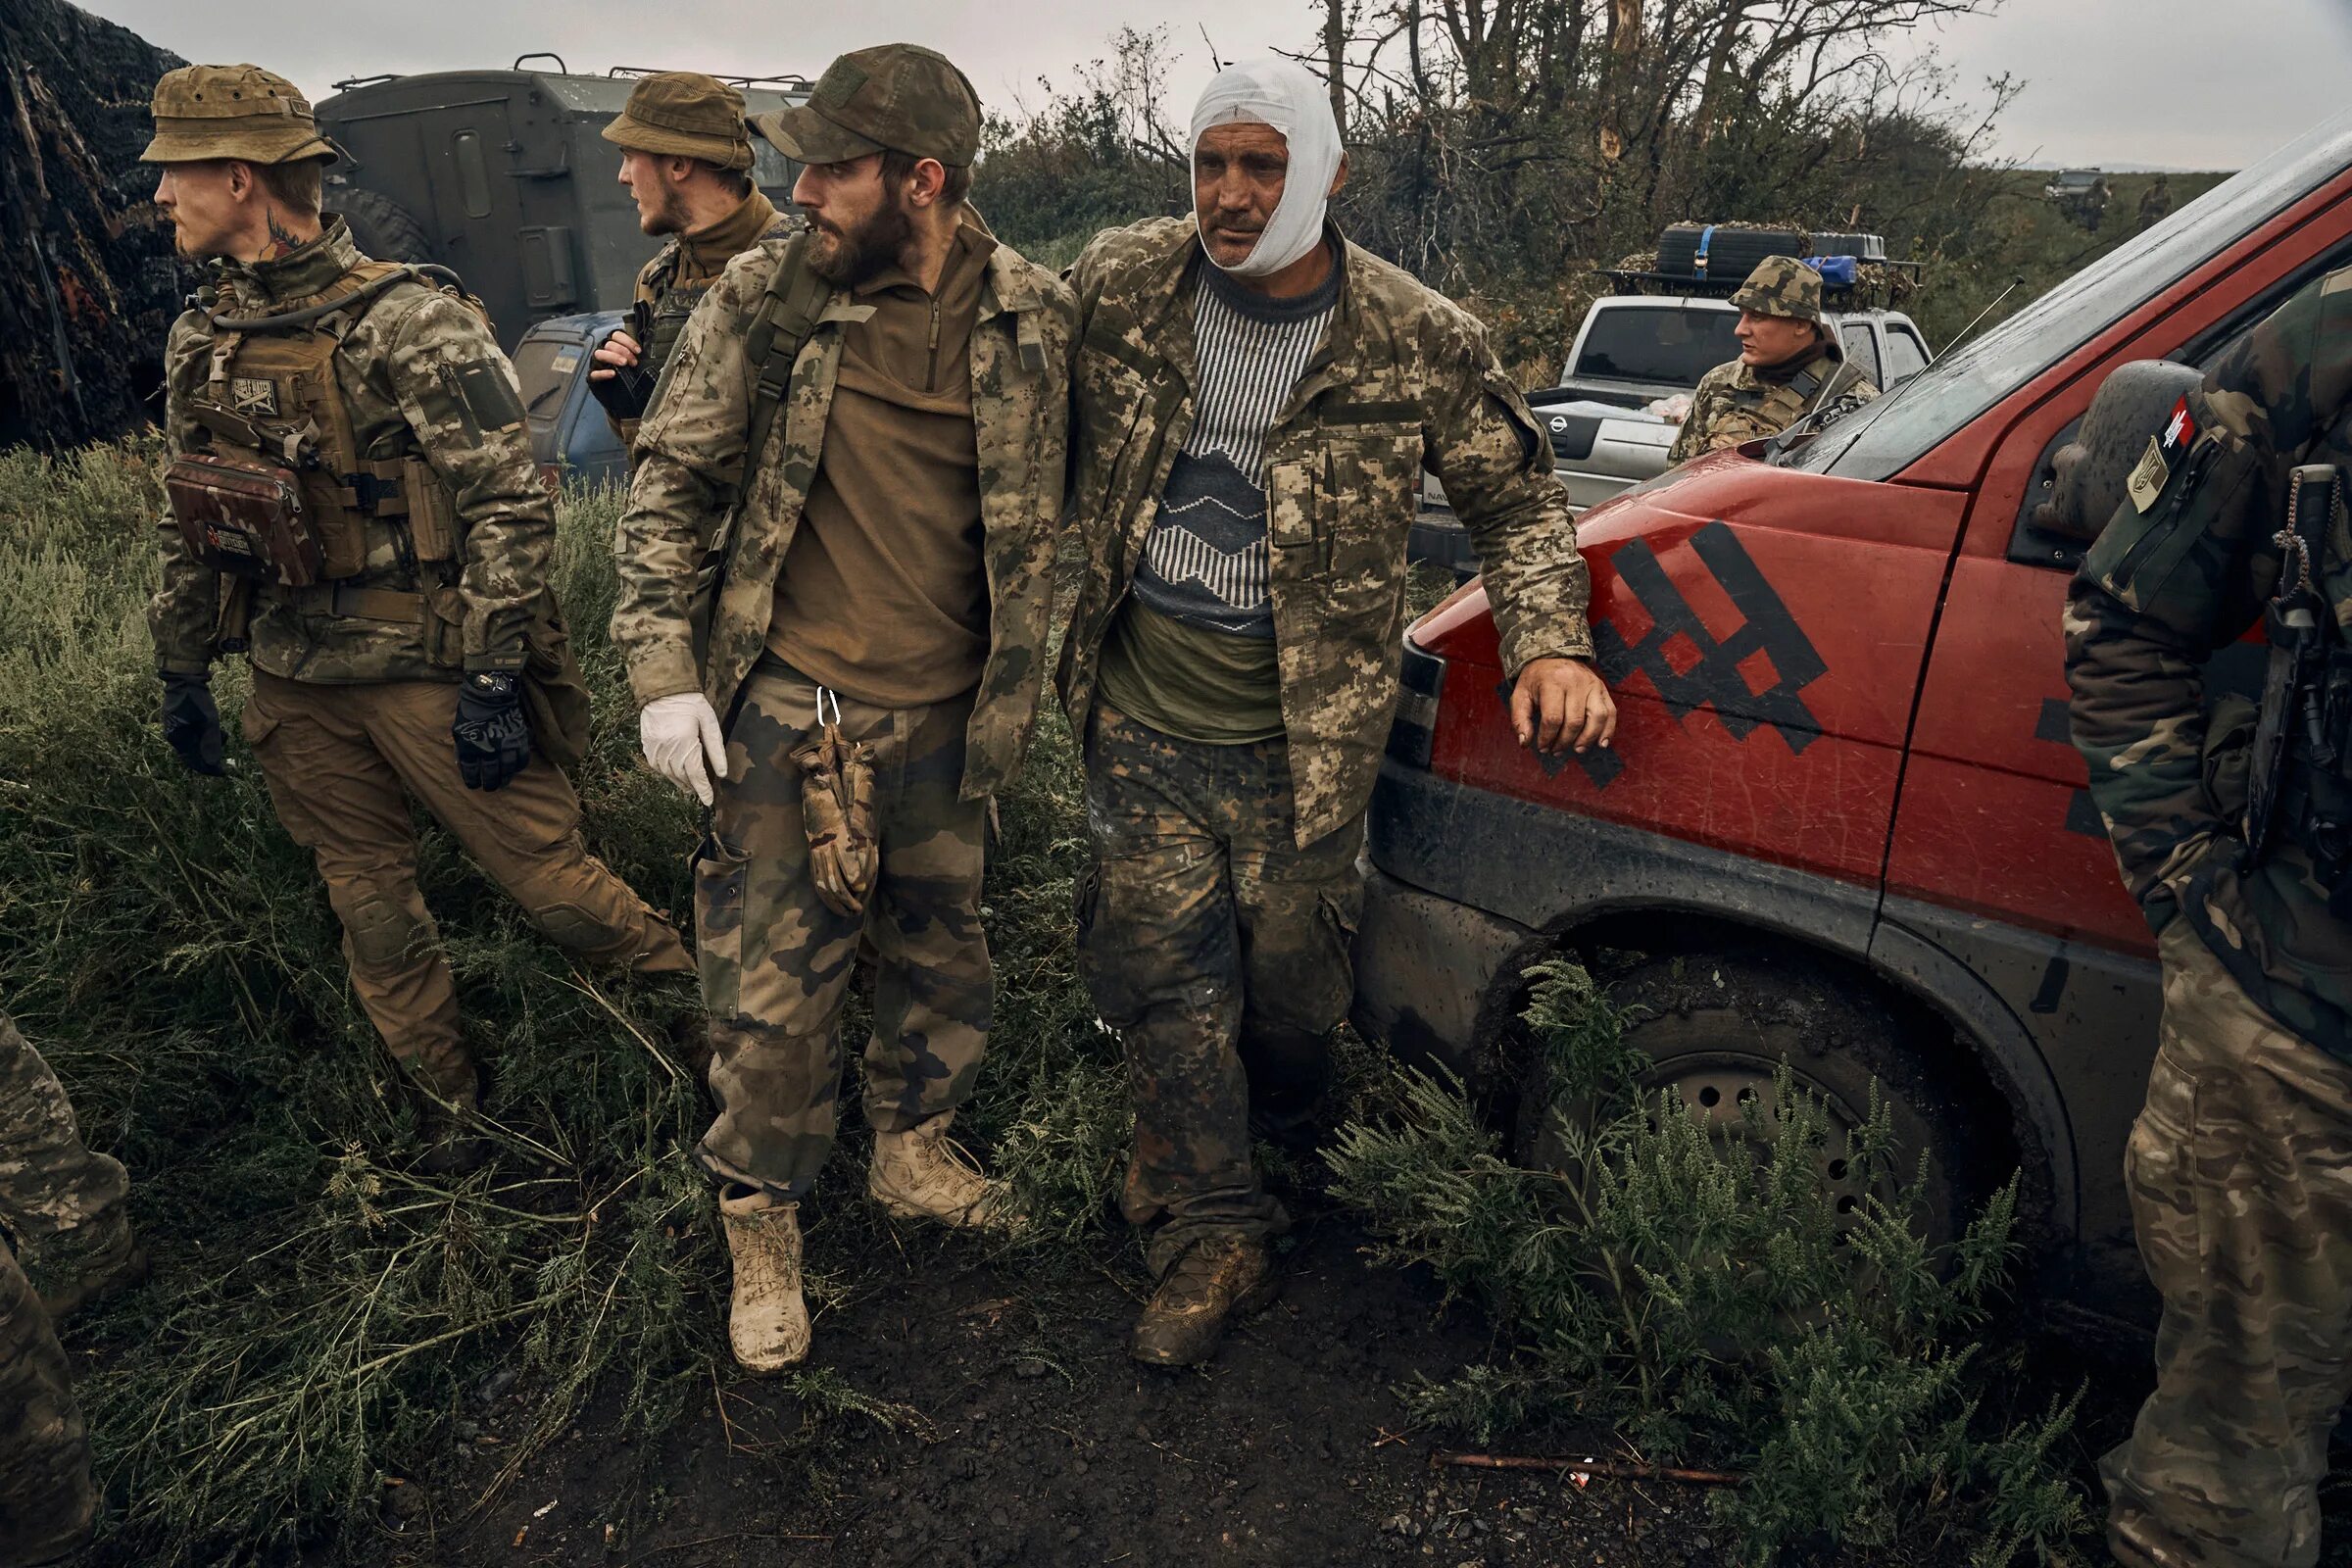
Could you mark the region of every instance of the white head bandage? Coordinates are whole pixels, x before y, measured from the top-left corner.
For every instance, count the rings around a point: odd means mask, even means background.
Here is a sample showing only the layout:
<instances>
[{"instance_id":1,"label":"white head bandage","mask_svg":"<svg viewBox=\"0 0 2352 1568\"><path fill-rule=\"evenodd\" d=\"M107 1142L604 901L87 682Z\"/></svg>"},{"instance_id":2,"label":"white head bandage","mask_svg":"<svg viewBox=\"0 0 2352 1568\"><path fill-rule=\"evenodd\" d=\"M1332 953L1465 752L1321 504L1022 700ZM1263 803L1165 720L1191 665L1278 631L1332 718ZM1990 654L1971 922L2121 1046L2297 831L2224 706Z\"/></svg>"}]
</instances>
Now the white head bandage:
<instances>
[{"instance_id":1,"label":"white head bandage","mask_svg":"<svg viewBox=\"0 0 2352 1568\"><path fill-rule=\"evenodd\" d=\"M1322 239L1330 185L1339 169L1344 152L1325 82L1292 60L1270 59L1227 68L1211 79L1197 105L1192 122L1192 150L1197 157L1200 136L1211 127L1232 123L1262 123L1283 134L1288 144L1289 163L1283 196L1253 250L1241 264L1224 270L1237 275L1261 276L1280 270L1307 254Z\"/></svg>"}]
</instances>

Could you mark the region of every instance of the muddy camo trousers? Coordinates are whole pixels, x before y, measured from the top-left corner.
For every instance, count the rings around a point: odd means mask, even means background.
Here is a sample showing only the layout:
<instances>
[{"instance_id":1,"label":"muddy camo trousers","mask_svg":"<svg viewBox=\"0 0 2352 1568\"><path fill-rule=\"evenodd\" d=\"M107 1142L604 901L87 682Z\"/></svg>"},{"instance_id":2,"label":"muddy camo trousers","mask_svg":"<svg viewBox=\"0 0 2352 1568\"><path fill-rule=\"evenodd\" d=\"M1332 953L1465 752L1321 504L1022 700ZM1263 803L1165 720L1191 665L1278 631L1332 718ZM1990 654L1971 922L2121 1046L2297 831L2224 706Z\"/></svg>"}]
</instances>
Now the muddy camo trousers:
<instances>
[{"instance_id":1,"label":"muddy camo trousers","mask_svg":"<svg viewBox=\"0 0 2352 1568\"><path fill-rule=\"evenodd\" d=\"M513 781L493 793L466 788L460 774L451 735L459 693L456 684L416 681L346 686L297 682L255 671L242 730L260 762L279 819L295 842L312 851L342 929L353 990L397 1061L444 1097L466 1100L474 1093L475 1071L463 1044L455 983L416 881L417 847L409 799L420 801L480 865L520 904L542 934L585 960L649 973L691 973L694 965L677 933L584 846L577 798L563 770L536 754Z\"/></svg>"},{"instance_id":2,"label":"muddy camo trousers","mask_svg":"<svg viewBox=\"0 0 2352 1568\"><path fill-rule=\"evenodd\" d=\"M2308 1568L2320 1552L2319 1482L2326 1476L2329 1433L2352 1387L2352 1066L2281 1028L2248 997L2182 918L2161 937L2165 1008L2146 1102L2127 1145L2126 1174L2140 1253L2164 1303L2156 1348L2158 1388L2139 1412L2132 1436L2101 1461L2111 1500L2109 1543L2118 1562L2144 1568Z\"/></svg>"},{"instance_id":3,"label":"muddy camo trousers","mask_svg":"<svg viewBox=\"0 0 2352 1568\"><path fill-rule=\"evenodd\" d=\"M99 1501L91 1478L86 1424L71 1390L68 1362L38 1297L7 1248L0 1245L0 1563L10 1567L57 1561L87 1540Z\"/></svg>"},{"instance_id":4,"label":"muddy camo trousers","mask_svg":"<svg viewBox=\"0 0 2352 1568\"><path fill-rule=\"evenodd\" d=\"M964 1103L979 1070L992 1018L993 975L980 913L987 803L960 798L971 695L919 709L889 709L840 698L843 735L872 748L880 864L862 916L835 912L814 891L802 808L803 774L790 758L813 729L818 686L771 657L755 668L727 727L727 778L717 782L712 823L696 860L698 949L712 1048L709 1081L719 1110L696 1153L716 1181L761 1189L780 1201L796 1201L809 1190L834 1142L843 1060L837 1026L862 941L870 943L875 962L872 1031L863 1052L863 1117L878 1131L903 1131Z\"/></svg>"},{"instance_id":5,"label":"muddy camo trousers","mask_svg":"<svg viewBox=\"0 0 2352 1568\"><path fill-rule=\"evenodd\" d=\"M126 1229L127 1173L119 1161L90 1150L82 1140L73 1108L52 1069L5 1014L0 1012L0 1223L38 1272L45 1257L54 1265L59 1252L91 1251L96 1240ZM69 1234L70 1238L44 1252L43 1246Z\"/></svg>"},{"instance_id":6,"label":"muddy camo trousers","mask_svg":"<svg viewBox=\"0 0 2352 1568\"><path fill-rule=\"evenodd\" d=\"M1251 1120L1278 1136L1304 1125L1328 1082L1330 1039L1352 1001L1351 940L1363 895L1355 861L1363 835L1360 818L1301 849L1296 842L1294 797L1286 740L1219 746L1183 741L1143 725L1098 700L1089 726L1085 784L1093 867L1080 899L1080 958L1098 1013L1122 1041L1137 1127L1121 1206L1132 1223L1162 1221L1149 1244L1152 1268L1162 1273L1189 1250L1211 1237L1266 1238L1288 1223L1251 1163Z\"/></svg>"}]
</instances>

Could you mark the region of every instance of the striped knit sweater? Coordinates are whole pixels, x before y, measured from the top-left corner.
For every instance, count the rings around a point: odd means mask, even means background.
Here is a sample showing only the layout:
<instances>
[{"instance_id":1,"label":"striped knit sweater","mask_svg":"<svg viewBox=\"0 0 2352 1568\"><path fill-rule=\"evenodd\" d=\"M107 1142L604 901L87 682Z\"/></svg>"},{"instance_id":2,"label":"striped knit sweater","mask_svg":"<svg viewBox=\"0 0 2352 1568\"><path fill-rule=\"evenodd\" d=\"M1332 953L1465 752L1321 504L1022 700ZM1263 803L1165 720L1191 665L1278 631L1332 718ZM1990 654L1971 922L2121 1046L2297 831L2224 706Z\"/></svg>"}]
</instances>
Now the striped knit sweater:
<instances>
[{"instance_id":1,"label":"striped knit sweater","mask_svg":"<svg viewBox=\"0 0 2352 1568\"><path fill-rule=\"evenodd\" d=\"M1139 599L1165 617L1233 635L1273 638L1263 468L1266 435L1321 339L1336 304L1341 272L1337 267L1314 295L1278 301L1250 293L1203 261L1195 310L1200 373L1195 423L1169 474L1132 589Z\"/></svg>"}]
</instances>

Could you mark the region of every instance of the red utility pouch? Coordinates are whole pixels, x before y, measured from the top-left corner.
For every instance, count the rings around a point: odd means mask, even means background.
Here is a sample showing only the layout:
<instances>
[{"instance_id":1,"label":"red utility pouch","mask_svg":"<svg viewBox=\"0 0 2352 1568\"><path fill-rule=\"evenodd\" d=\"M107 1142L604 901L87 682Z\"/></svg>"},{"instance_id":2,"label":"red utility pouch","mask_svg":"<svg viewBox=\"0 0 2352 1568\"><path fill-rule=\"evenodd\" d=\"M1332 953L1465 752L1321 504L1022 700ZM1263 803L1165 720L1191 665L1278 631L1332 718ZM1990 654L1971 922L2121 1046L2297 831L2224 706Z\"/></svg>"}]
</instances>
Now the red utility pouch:
<instances>
[{"instance_id":1,"label":"red utility pouch","mask_svg":"<svg viewBox=\"0 0 2352 1568\"><path fill-rule=\"evenodd\" d=\"M206 566L232 575L296 587L312 585L322 578L322 556L304 516L298 480L291 470L271 465L191 453L174 459L166 470L165 485L174 521L193 554Z\"/></svg>"}]
</instances>

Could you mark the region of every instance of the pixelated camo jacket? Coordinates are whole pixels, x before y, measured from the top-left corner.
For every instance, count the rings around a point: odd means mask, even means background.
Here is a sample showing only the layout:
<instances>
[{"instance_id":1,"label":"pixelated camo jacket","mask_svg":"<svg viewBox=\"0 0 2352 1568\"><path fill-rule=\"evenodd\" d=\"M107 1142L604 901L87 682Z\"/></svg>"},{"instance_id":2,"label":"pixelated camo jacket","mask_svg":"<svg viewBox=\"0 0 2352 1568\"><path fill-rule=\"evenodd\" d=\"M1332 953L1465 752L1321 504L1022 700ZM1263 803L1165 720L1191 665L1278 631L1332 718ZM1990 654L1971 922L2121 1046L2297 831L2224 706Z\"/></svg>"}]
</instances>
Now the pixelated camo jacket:
<instances>
[{"instance_id":1,"label":"pixelated camo jacket","mask_svg":"<svg viewBox=\"0 0 2352 1568\"><path fill-rule=\"evenodd\" d=\"M1589 577L1548 445L1470 315L1401 270L1333 232L1346 260L1333 321L1266 439L1264 465L1273 622L1301 845L1350 822L1368 802L1396 700L1406 579L1405 546L1425 467L1437 474L1481 558L1507 672L1544 656L1590 657ZM1192 427L1199 369L1193 308L1200 254L1193 219L1152 220L1097 236L1072 268L1083 326L1076 379L1072 516L1089 556L1056 678L1072 723L1083 727L1102 645L1139 562L1166 477Z\"/></svg>"},{"instance_id":2,"label":"pixelated camo jacket","mask_svg":"<svg viewBox=\"0 0 2352 1568\"><path fill-rule=\"evenodd\" d=\"M765 646L777 577L813 483L839 365L843 325L867 314L846 289L835 289L796 361L784 401L738 514L728 517L747 441L758 370L746 353L745 336L790 240L768 239L737 258L693 312L672 358L661 402L640 430L630 501L614 534L620 588L611 627L639 704L700 688L723 715ZM1076 334L1071 291L1057 278L1001 243L993 250L970 351L986 571L991 600L990 645L966 740L964 797L989 795L1012 777L1032 728L1043 687L1055 532L1063 503L1067 455L1069 368ZM688 613L699 562L723 537L728 561L704 662L697 660Z\"/></svg>"}]
</instances>

